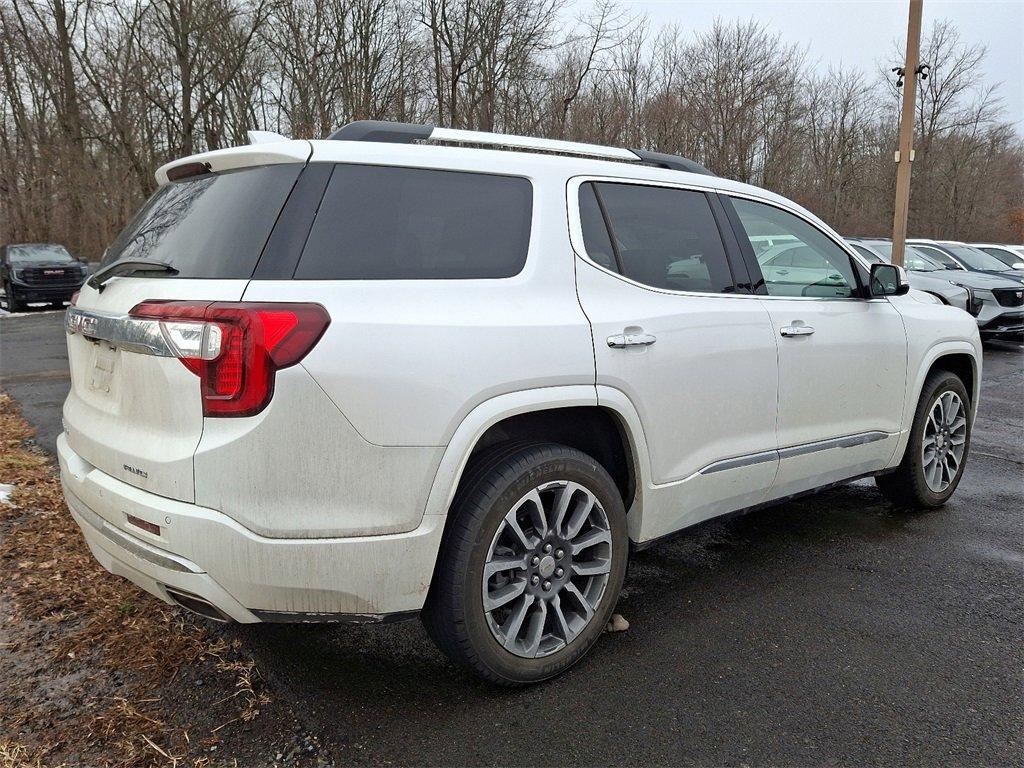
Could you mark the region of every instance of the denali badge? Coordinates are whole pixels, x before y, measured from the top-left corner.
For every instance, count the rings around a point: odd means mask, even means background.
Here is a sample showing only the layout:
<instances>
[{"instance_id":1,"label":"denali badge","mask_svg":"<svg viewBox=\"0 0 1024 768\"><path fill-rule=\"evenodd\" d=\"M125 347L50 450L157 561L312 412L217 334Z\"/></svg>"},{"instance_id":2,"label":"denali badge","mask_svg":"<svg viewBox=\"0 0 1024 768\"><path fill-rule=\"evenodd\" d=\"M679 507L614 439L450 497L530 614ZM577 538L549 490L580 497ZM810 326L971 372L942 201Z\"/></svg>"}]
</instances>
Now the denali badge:
<instances>
[{"instance_id":1,"label":"denali badge","mask_svg":"<svg viewBox=\"0 0 1024 768\"><path fill-rule=\"evenodd\" d=\"M144 479L148 479L148 473L142 470L127 464L123 464L123 469L127 471Z\"/></svg>"}]
</instances>

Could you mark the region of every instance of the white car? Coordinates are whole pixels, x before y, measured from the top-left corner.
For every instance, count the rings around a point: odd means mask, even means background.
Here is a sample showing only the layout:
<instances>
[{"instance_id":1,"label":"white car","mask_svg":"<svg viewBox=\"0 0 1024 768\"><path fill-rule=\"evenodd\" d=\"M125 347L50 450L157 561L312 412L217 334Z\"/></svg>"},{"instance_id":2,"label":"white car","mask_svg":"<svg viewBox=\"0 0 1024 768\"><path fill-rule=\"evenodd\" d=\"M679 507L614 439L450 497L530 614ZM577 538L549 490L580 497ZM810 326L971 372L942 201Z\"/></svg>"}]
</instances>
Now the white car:
<instances>
[{"instance_id":1,"label":"white car","mask_svg":"<svg viewBox=\"0 0 1024 768\"><path fill-rule=\"evenodd\" d=\"M949 499L963 475L980 385L982 352L974 318L908 287L900 267L867 263L821 220L778 194L717 177L685 159L625 149L398 124L353 123L326 140L300 141L258 134L259 143L183 158L158 170L159 189L121 234L66 316L72 381L58 447L67 504L101 565L162 599L214 618L241 622L386 621L419 615L445 653L494 683L513 685L549 678L575 663L601 635L615 607L630 552L702 521L869 476L898 504L934 508ZM751 240L786 235L825 259L840 278L806 284L764 280Z\"/></svg>"}]
</instances>

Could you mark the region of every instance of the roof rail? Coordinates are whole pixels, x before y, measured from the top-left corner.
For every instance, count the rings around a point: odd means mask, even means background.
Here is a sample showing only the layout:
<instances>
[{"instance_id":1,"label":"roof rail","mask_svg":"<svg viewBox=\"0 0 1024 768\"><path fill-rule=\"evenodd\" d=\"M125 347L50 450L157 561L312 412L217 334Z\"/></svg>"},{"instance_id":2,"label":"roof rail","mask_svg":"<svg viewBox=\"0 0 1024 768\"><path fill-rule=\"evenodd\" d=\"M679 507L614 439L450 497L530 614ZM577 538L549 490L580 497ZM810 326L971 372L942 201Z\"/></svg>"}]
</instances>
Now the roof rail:
<instances>
[{"instance_id":1,"label":"roof rail","mask_svg":"<svg viewBox=\"0 0 1024 768\"><path fill-rule=\"evenodd\" d=\"M349 123L328 136L329 140L383 142L388 143L410 143L427 140L459 144L467 144L516 148L541 152L549 152L631 162L638 162L664 168L706 175L714 175L707 169L695 162L678 156L637 149L629 149L592 144L514 135L436 127L428 124L416 124L368 120Z\"/></svg>"}]
</instances>

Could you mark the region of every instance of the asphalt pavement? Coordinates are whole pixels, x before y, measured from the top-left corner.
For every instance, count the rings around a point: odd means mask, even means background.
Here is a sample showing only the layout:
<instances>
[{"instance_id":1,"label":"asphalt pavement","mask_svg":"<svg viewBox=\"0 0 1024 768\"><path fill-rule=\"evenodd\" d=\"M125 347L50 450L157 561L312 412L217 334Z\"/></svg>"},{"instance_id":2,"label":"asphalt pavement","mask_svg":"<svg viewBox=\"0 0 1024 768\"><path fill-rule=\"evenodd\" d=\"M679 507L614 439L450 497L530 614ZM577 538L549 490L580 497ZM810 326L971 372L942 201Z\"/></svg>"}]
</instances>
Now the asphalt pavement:
<instances>
[{"instance_id":1,"label":"asphalt pavement","mask_svg":"<svg viewBox=\"0 0 1024 768\"><path fill-rule=\"evenodd\" d=\"M619 610L632 624L628 632L605 636L580 664L562 678L523 690L494 690L451 666L432 646L418 622L381 626L265 626L228 628L255 657L276 699L285 701L338 764L497 765L1021 765L1024 761L1024 360L1020 345L993 345L986 350L982 400L966 474L952 502L936 512L898 513L865 481L748 515L705 524L633 558ZM60 404L68 386L60 312L0 317L0 387L16 398L48 451L60 430Z\"/></svg>"}]
</instances>

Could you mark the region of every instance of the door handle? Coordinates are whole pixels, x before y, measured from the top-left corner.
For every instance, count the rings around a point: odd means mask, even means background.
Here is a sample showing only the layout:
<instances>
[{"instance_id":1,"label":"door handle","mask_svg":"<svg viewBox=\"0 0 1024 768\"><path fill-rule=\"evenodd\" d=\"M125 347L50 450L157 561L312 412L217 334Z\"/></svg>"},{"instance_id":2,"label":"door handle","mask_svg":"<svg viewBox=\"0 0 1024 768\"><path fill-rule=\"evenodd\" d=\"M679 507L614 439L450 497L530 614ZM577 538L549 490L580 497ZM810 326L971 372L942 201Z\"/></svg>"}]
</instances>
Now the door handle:
<instances>
[{"instance_id":1,"label":"door handle","mask_svg":"<svg viewBox=\"0 0 1024 768\"><path fill-rule=\"evenodd\" d=\"M789 337L808 336L814 334L815 330L813 327L805 325L792 325L790 326L785 326L780 329L780 332L783 337Z\"/></svg>"},{"instance_id":2,"label":"door handle","mask_svg":"<svg viewBox=\"0 0 1024 768\"><path fill-rule=\"evenodd\" d=\"M636 333L622 334L607 337L607 345L612 348L622 348L639 346L644 347L649 346L655 343L656 337L649 334Z\"/></svg>"}]
</instances>

